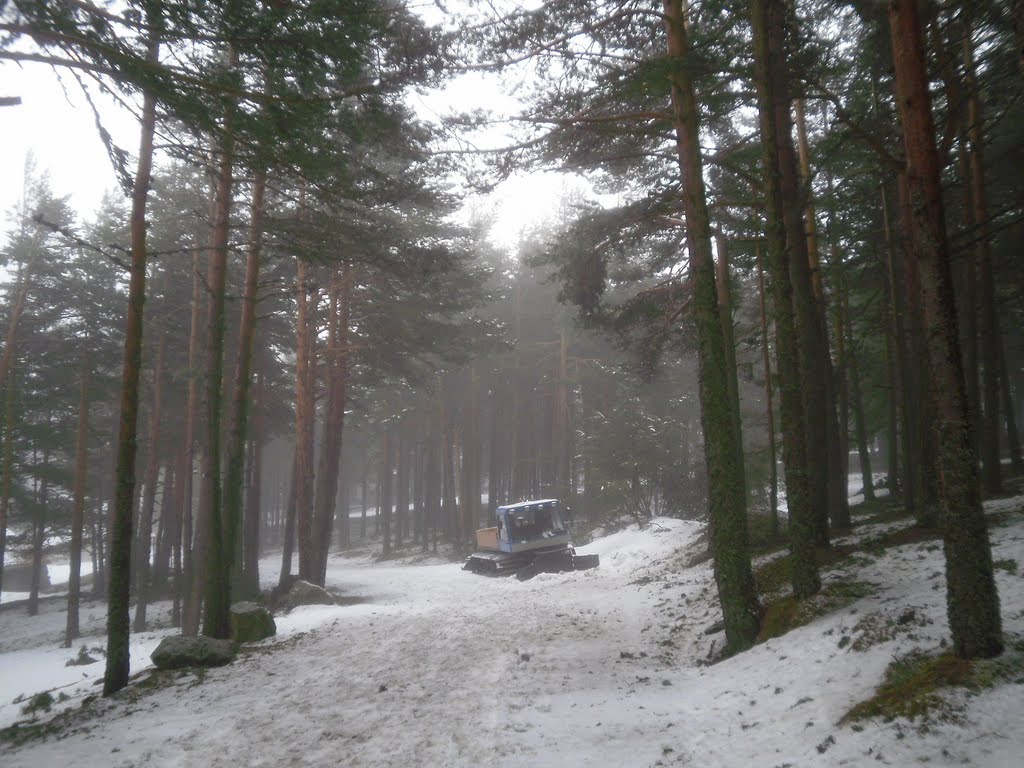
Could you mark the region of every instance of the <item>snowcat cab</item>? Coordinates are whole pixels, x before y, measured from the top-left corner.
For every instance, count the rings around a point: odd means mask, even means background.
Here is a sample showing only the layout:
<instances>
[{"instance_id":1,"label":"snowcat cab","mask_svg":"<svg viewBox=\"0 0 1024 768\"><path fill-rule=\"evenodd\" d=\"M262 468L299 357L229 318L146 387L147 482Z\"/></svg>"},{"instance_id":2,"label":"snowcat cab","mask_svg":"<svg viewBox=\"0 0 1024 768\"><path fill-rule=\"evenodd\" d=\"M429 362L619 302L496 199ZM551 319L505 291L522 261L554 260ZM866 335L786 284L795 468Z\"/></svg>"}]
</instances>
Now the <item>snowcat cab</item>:
<instances>
[{"instance_id":1,"label":"snowcat cab","mask_svg":"<svg viewBox=\"0 0 1024 768\"><path fill-rule=\"evenodd\" d=\"M476 551L468 557L463 568L474 572L495 575L515 573L522 581L542 572L558 572L595 568L599 563L599 555L577 555L571 544L569 532L561 517L558 501L554 499L542 499L501 506L496 509L496 526L475 531Z\"/></svg>"}]
</instances>

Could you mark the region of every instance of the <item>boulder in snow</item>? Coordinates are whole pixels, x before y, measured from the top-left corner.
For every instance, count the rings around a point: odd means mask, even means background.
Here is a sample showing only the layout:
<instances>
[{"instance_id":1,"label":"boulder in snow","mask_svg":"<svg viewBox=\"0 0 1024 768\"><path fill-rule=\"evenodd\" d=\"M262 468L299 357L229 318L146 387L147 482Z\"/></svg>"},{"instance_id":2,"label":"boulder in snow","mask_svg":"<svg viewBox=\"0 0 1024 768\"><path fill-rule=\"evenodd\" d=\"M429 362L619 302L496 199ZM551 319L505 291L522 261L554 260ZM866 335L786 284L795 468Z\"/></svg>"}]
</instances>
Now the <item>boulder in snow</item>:
<instances>
[{"instance_id":1,"label":"boulder in snow","mask_svg":"<svg viewBox=\"0 0 1024 768\"><path fill-rule=\"evenodd\" d=\"M206 667L221 666L229 663L235 659L236 647L232 640L210 638L205 636L191 637L175 635L163 639L150 656L157 669L177 669L195 666Z\"/></svg>"},{"instance_id":2,"label":"boulder in snow","mask_svg":"<svg viewBox=\"0 0 1024 768\"><path fill-rule=\"evenodd\" d=\"M323 588L303 580L296 580L287 593L280 599L279 606L287 610L304 605L334 605L338 602L332 595Z\"/></svg>"},{"instance_id":3,"label":"boulder in snow","mask_svg":"<svg viewBox=\"0 0 1024 768\"><path fill-rule=\"evenodd\" d=\"M230 611L231 630L232 638L236 643L244 643L255 642L276 635L276 625L273 617L269 610L265 607L253 602L240 602L232 605Z\"/></svg>"}]
</instances>

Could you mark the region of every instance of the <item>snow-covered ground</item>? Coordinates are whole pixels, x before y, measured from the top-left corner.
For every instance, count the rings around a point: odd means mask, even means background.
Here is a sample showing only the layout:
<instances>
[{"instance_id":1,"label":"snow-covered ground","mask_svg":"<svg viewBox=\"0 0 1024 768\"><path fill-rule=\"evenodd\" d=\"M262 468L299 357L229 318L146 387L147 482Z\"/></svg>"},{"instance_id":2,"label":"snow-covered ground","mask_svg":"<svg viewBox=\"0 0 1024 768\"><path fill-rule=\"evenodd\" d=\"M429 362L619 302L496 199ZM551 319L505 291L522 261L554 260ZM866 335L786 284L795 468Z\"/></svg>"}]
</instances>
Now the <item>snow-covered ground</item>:
<instances>
[{"instance_id":1,"label":"snow-covered ground","mask_svg":"<svg viewBox=\"0 0 1024 768\"><path fill-rule=\"evenodd\" d=\"M101 649L105 615L101 604L86 604L82 614L85 637L72 649L60 649L65 614L61 602L44 603L42 615L30 619L19 610L0 611L0 728L22 718L23 699L46 689L70 697L55 708L76 708L74 720L57 735L16 747L0 744L0 765L23 766L409 766L785 766L932 765L1019 766L1024 755L1024 684L1007 684L972 695L954 694L965 708L960 722L933 724L925 733L904 721L837 725L849 707L871 695L891 659L914 648L936 649L947 636L941 550L934 541L897 546L825 574L826 582L853 579L875 585L876 593L717 665L704 662L725 641L721 632L706 632L719 620L710 563L686 567L701 548L697 523L661 518L645 530L619 531L581 549L601 554L601 568L579 573L541 575L528 582L478 577L432 557L374 564L369 557L334 557L327 583L360 602L334 607L306 607L277 618L279 635L247 650L229 667L210 670L201 681L190 671L148 687L145 673L113 701L98 698L103 663L65 667L81 645ZM1010 639L1024 637L1024 592L1021 572L998 571L1005 629ZM1024 564L1024 517L1017 515L1010 525L993 528L995 560ZM912 608L914 619L894 626L893 637L855 651L876 617L904 616ZM148 669L148 655L170 628L133 636L132 673ZM1021 508L1023 497L991 505L990 512ZM275 581L274 563L267 560L263 578ZM167 606L157 606L150 615L165 622Z\"/></svg>"}]
</instances>

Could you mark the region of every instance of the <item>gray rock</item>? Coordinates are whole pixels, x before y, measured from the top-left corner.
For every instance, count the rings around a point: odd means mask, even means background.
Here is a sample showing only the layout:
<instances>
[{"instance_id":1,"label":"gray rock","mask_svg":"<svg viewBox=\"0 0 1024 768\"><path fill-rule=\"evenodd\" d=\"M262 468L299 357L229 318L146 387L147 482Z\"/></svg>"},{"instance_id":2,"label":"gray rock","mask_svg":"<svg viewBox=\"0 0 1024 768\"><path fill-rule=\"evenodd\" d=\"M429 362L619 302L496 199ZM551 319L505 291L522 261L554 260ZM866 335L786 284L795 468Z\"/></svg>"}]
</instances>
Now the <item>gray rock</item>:
<instances>
[{"instance_id":1,"label":"gray rock","mask_svg":"<svg viewBox=\"0 0 1024 768\"><path fill-rule=\"evenodd\" d=\"M335 605L337 601L331 594L321 587L302 580L297 580L286 595L281 600L279 605L287 610L304 605Z\"/></svg>"},{"instance_id":2,"label":"gray rock","mask_svg":"<svg viewBox=\"0 0 1024 768\"><path fill-rule=\"evenodd\" d=\"M203 667L222 666L234 660L237 646L230 640L209 638L204 636L190 637L175 635L164 638L150 656L157 669L176 669L196 666Z\"/></svg>"},{"instance_id":3,"label":"gray rock","mask_svg":"<svg viewBox=\"0 0 1024 768\"><path fill-rule=\"evenodd\" d=\"M230 615L232 638L236 643L244 643L255 642L276 635L276 624L270 611L265 607L253 602L240 602L232 605L230 611Z\"/></svg>"}]
</instances>

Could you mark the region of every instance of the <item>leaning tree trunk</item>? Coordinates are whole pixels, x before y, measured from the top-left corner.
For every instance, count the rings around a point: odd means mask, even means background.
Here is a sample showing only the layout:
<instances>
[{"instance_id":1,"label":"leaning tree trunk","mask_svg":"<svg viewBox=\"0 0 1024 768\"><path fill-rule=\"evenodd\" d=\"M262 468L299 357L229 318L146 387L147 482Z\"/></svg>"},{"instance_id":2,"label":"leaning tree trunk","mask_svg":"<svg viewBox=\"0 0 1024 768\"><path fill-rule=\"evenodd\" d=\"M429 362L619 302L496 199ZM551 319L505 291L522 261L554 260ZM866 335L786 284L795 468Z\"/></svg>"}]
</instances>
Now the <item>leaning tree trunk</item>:
<instances>
[{"instance_id":1,"label":"leaning tree trunk","mask_svg":"<svg viewBox=\"0 0 1024 768\"><path fill-rule=\"evenodd\" d=\"M671 63L671 90L677 157L682 177L683 198L694 295L694 314L699 340L699 384L706 465L709 478L709 514L714 570L729 649L735 653L753 645L759 630L761 610L750 564L741 441L730 395L728 357L718 301L701 155L699 119L693 83L689 76L692 55L681 0L664 0L665 26Z\"/></svg>"},{"instance_id":2,"label":"leaning tree trunk","mask_svg":"<svg viewBox=\"0 0 1024 768\"><path fill-rule=\"evenodd\" d=\"M774 301L783 449L788 507L793 593L799 599L818 593L821 584L815 559L816 518L809 485L804 403L799 343L805 338L801 335L798 340L790 262L798 257L791 257L784 218L785 203L782 194L778 128L775 113L781 110L788 115L789 102L784 93L778 93L777 86L782 76L772 48L778 39L769 32L781 26L780 15L785 13L784 4L775 0L753 0L752 9L755 55L755 76L758 94L760 125L763 151L768 257L766 264Z\"/></svg>"},{"instance_id":3,"label":"leaning tree trunk","mask_svg":"<svg viewBox=\"0 0 1024 768\"><path fill-rule=\"evenodd\" d=\"M131 254L121 393L120 414L115 481L116 492L111 533L106 662L103 691L104 697L117 692L127 684L130 671L129 638L130 631L129 602L131 579L132 517L134 495L137 427L147 253L146 234L146 209L151 176L156 116L155 94L146 90L143 101L139 156L132 197L131 230ZM148 62L155 63L159 60L159 42L155 32L151 32L147 53Z\"/></svg>"},{"instance_id":4,"label":"leaning tree trunk","mask_svg":"<svg viewBox=\"0 0 1024 768\"><path fill-rule=\"evenodd\" d=\"M942 480L939 497L946 564L948 616L955 654L961 658L991 657L1003 651L999 600L994 581L991 552L982 505L959 346L941 182L921 28L916 0L890 0L889 7L897 101L904 137L909 204L906 208L911 239L908 257L916 262L921 289L921 307L927 332L927 351L935 410L938 459Z\"/></svg>"}]
</instances>

